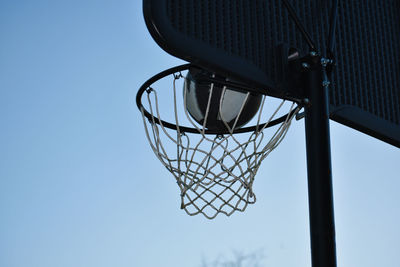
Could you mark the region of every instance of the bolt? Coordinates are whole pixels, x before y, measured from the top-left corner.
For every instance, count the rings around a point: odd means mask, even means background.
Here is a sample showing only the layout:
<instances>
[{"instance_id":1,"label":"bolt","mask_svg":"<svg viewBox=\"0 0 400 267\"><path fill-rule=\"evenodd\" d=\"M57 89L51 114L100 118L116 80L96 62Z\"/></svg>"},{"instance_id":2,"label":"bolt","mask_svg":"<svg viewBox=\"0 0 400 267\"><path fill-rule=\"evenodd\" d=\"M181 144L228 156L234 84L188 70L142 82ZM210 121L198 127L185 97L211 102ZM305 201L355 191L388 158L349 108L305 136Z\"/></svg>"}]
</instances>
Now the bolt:
<instances>
[{"instance_id":1,"label":"bolt","mask_svg":"<svg viewBox=\"0 0 400 267\"><path fill-rule=\"evenodd\" d=\"M324 88L325 87L328 87L330 85L330 81L326 80L324 80L322 84Z\"/></svg>"},{"instance_id":2,"label":"bolt","mask_svg":"<svg viewBox=\"0 0 400 267\"><path fill-rule=\"evenodd\" d=\"M324 67L328 65L328 64L332 64L335 62L331 59L325 58L321 58L321 63Z\"/></svg>"},{"instance_id":3,"label":"bolt","mask_svg":"<svg viewBox=\"0 0 400 267\"><path fill-rule=\"evenodd\" d=\"M310 55L313 57L317 56L317 52L313 51L312 52L311 50Z\"/></svg>"},{"instance_id":4,"label":"bolt","mask_svg":"<svg viewBox=\"0 0 400 267\"><path fill-rule=\"evenodd\" d=\"M310 102L308 98L304 98L302 101L302 103L306 106L307 106L311 103Z\"/></svg>"},{"instance_id":5,"label":"bolt","mask_svg":"<svg viewBox=\"0 0 400 267\"><path fill-rule=\"evenodd\" d=\"M310 67L310 65L308 63L304 62L303 61L302 66L304 69L309 69Z\"/></svg>"}]
</instances>

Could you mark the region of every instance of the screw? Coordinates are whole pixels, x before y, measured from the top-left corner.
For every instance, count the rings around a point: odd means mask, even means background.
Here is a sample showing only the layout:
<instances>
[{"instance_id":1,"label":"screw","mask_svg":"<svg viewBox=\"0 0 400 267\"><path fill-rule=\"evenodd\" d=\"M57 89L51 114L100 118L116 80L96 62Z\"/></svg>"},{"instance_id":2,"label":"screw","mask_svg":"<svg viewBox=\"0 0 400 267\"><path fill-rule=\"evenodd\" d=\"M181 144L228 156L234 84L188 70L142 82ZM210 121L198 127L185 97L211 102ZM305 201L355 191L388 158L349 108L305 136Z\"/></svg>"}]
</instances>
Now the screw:
<instances>
[{"instance_id":1,"label":"screw","mask_svg":"<svg viewBox=\"0 0 400 267\"><path fill-rule=\"evenodd\" d=\"M309 69L310 67L310 65L308 63L304 62L303 61L302 66L304 69Z\"/></svg>"},{"instance_id":2,"label":"screw","mask_svg":"<svg viewBox=\"0 0 400 267\"><path fill-rule=\"evenodd\" d=\"M317 56L317 52L313 51L312 52L311 50L310 55L313 57Z\"/></svg>"}]
</instances>

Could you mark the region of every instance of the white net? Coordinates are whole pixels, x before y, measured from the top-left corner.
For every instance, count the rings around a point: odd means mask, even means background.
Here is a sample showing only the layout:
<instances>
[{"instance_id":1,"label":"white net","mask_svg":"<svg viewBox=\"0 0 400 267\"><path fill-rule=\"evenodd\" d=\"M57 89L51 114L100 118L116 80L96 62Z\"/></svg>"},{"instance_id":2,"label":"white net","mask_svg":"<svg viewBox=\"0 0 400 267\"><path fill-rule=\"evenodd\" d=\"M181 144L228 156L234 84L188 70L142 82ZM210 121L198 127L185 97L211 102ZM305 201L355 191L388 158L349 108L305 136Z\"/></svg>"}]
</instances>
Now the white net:
<instances>
[{"instance_id":1,"label":"white net","mask_svg":"<svg viewBox=\"0 0 400 267\"><path fill-rule=\"evenodd\" d=\"M248 92L241 105L238 115L231 128L220 112L220 118L225 126L224 134L208 134L206 127L206 122L210 112L213 85L211 82L208 101L203 124L198 124L187 110L187 94L185 90L179 93L178 87L183 88L184 77L180 72L171 75L173 86L169 85L173 92L163 89L167 96L158 96L162 89L157 90L155 84L147 88L141 110L146 134L152 149L160 161L175 178L180 190L181 206L189 215L203 214L207 219L213 219L220 213L230 216L234 211L244 211L249 204L255 203L256 197L253 191L254 178L261 163L279 144L284 138L293 119L300 109L295 103L282 100L269 103L265 109L267 96L263 96L258 112L251 121L255 127L251 132L239 133L235 132L237 122L244 108L247 98L250 94ZM285 107L287 115L279 124L267 129L270 122L279 117ZM168 119L172 120L176 126L176 129L171 129L162 122ZM269 114L265 114L272 103L277 105ZM187 126L193 129L193 133L185 130ZM145 107L150 116L145 116ZM161 83L156 86L162 87L166 86ZM223 86L223 95L227 88ZM223 103L221 97L220 108ZM270 132L269 136L264 132Z\"/></svg>"}]
</instances>

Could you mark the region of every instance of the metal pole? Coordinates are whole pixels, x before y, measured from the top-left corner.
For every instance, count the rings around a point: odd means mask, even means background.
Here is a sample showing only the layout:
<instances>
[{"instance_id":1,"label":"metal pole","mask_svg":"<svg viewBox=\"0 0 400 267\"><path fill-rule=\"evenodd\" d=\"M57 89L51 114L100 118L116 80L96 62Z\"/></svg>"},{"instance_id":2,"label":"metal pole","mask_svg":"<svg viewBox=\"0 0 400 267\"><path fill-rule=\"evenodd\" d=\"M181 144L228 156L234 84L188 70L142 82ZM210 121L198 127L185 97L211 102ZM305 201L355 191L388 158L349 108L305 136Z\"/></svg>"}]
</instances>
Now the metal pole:
<instances>
[{"instance_id":1,"label":"metal pole","mask_svg":"<svg viewBox=\"0 0 400 267\"><path fill-rule=\"evenodd\" d=\"M308 184L311 250L313 267L336 267L335 231L332 182L329 121L329 96L328 91L329 83L325 69L326 65L324 59L314 53L311 55L309 63L307 65L308 69L305 75L306 94L308 97L308 104L305 108L305 120L306 142L307 158Z\"/></svg>"}]
</instances>

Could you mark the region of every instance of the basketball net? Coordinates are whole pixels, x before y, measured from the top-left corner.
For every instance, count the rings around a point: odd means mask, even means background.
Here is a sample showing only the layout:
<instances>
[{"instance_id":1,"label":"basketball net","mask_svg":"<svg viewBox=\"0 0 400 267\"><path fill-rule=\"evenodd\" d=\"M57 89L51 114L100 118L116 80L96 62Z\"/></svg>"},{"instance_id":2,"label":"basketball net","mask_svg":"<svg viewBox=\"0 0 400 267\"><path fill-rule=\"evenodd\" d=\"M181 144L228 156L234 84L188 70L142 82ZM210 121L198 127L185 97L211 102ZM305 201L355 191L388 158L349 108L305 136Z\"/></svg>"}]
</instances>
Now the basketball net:
<instances>
[{"instance_id":1,"label":"basketball net","mask_svg":"<svg viewBox=\"0 0 400 267\"><path fill-rule=\"evenodd\" d=\"M152 149L159 160L175 178L180 191L181 207L189 215L203 214L207 219L212 219L221 213L229 216L236 211L244 211L249 204L255 203L256 196L253 190L254 179L262 161L279 145L285 136L293 119L301 108L293 102L289 105L283 105L287 100L282 100L271 114L267 116L267 123L260 123L267 97L263 96L260 108L254 119L256 124L254 130L250 132L240 133L235 133L235 125L243 109L246 99L243 102L238 116L231 129L225 119L221 117L226 127L224 134L208 134L205 127L210 106L210 96L203 126L193 120L186 108L183 113L178 111L178 96L182 98L182 92L178 94L176 83L179 79L184 79L181 73L173 73L172 99L173 107L169 107L173 113L176 129L172 130L164 125L159 106L158 91L153 87L148 87L146 90L144 103L151 117L145 115L144 107L141 108L146 135ZM273 121L283 106L290 106L287 115L281 123L268 129L269 123ZM180 124L181 119L188 122L196 133L190 133L183 130ZM185 90L183 94L184 108L186 105L186 95ZM270 133L267 139L265 133L266 127ZM209 93L212 94L212 85Z\"/></svg>"}]
</instances>

